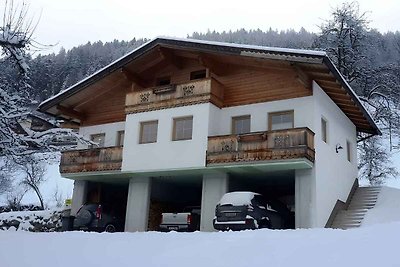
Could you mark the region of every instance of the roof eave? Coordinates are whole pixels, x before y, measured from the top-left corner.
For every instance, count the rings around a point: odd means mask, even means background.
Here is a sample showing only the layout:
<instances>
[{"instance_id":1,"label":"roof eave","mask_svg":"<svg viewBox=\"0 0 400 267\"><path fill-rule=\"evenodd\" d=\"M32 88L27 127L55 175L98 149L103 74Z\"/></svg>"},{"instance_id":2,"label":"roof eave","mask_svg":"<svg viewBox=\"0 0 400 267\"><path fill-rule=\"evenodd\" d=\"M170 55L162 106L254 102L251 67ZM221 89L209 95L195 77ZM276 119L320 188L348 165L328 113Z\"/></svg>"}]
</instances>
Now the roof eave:
<instances>
[{"instance_id":1,"label":"roof eave","mask_svg":"<svg viewBox=\"0 0 400 267\"><path fill-rule=\"evenodd\" d=\"M382 133L375 122L372 118L372 117L361 102L359 98L355 92L352 89L348 83L341 74L333 63L328 56L324 56L323 62L329 69L342 86L351 97L356 103L356 104L360 109L365 117L371 125L373 127L374 133L370 133L372 134L377 135L382 135Z\"/></svg>"}]
</instances>

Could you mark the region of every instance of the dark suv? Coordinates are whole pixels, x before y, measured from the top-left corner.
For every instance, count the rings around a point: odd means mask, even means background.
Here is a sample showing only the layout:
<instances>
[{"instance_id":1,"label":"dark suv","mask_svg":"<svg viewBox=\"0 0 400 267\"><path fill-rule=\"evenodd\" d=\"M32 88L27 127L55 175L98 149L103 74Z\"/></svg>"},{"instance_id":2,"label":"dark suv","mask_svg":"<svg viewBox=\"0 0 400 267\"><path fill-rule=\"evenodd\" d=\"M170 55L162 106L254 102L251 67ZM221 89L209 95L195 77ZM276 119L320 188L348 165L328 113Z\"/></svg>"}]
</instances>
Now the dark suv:
<instances>
[{"instance_id":1,"label":"dark suv","mask_svg":"<svg viewBox=\"0 0 400 267\"><path fill-rule=\"evenodd\" d=\"M278 201L268 200L270 201L265 200L263 196L257 193L251 192L232 192L224 195L216 206L215 217L213 222L215 230L234 230L257 229L261 228L280 229L287 228L292 216L294 217L284 204Z\"/></svg>"},{"instance_id":2,"label":"dark suv","mask_svg":"<svg viewBox=\"0 0 400 267\"><path fill-rule=\"evenodd\" d=\"M78 211L75 219L74 220L74 230L96 231L99 232L112 232L123 231L123 220L114 214L112 210L105 207L100 204L84 204Z\"/></svg>"}]
</instances>

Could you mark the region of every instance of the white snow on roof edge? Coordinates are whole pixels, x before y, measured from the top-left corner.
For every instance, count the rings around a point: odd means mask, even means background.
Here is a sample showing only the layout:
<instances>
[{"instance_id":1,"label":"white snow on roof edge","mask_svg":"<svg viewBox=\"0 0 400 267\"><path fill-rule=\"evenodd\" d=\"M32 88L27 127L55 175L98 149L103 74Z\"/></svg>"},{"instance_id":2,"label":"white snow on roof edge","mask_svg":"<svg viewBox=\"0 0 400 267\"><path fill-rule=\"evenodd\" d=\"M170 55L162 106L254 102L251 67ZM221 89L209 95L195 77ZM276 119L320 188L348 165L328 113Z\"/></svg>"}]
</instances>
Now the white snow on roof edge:
<instances>
[{"instance_id":1,"label":"white snow on roof edge","mask_svg":"<svg viewBox=\"0 0 400 267\"><path fill-rule=\"evenodd\" d=\"M286 48L274 47L263 46L253 45L241 44L224 42L212 41L194 39L163 36L159 36L158 39L165 39L173 41L181 41L195 43L213 45L219 46L230 47L245 49L252 49L270 52L285 53L293 53L302 54L305 56L326 56L326 52L322 51L313 50L299 49Z\"/></svg>"}]
</instances>

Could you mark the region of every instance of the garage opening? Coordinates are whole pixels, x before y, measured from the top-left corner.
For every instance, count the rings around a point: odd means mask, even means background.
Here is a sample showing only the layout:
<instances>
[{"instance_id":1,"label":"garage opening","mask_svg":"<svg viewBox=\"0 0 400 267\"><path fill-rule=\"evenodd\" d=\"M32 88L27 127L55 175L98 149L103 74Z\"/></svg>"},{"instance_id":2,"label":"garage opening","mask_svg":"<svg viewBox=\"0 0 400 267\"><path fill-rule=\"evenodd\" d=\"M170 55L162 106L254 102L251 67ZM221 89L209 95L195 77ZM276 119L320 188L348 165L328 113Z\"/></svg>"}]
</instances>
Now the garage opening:
<instances>
[{"instance_id":1,"label":"garage opening","mask_svg":"<svg viewBox=\"0 0 400 267\"><path fill-rule=\"evenodd\" d=\"M100 204L102 209L102 213L105 214L116 217L119 225L118 226L119 230L124 230L126 211L128 191L128 183L114 183L92 182L88 182L86 202L85 204Z\"/></svg>"},{"instance_id":2,"label":"garage opening","mask_svg":"<svg viewBox=\"0 0 400 267\"><path fill-rule=\"evenodd\" d=\"M267 201L273 201L284 205L290 213L288 213L288 219L285 224L284 229L295 229L295 174L294 170L289 170L287 171L283 171L252 173L230 174L229 187L229 192L240 191L248 191L261 194Z\"/></svg>"},{"instance_id":3,"label":"garage opening","mask_svg":"<svg viewBox=\"0 0 400 267\"><path fill-rule=\"evenodd\" d=\"M154 177L152 181L152 185L150 205L148 229L150 231L156 231L160 230L159 226L162 221L162 213L175 213L190 212L196 210L195 214L193 215L192 222L194 228L199 228L200 220L200 211L202 192L202 176L182 176L176 177L169 176L167 177Z\"/></svg>"}]
</instances>

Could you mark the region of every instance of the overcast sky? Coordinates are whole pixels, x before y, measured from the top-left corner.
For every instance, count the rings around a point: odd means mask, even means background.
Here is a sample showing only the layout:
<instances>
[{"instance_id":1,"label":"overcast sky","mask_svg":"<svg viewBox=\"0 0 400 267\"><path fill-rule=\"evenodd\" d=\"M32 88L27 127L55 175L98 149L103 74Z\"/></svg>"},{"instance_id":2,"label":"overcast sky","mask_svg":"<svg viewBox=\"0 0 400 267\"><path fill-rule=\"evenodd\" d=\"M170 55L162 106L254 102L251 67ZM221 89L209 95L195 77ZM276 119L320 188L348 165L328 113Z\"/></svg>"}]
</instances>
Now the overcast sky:
<instances>
[{"instance_id":1,"label":"overcast sky","mask_svg":"<svg viewBox=\"0 0 400 267\"><path fill-rule=\"evenodd\" d=\"M44 44L58 44L53 50L58 51L61 46L68 48L96 40L109 41L114 39L127 40L143 37L153 38L157 36L170 36L185 37L195 31L204 32L209 29L218 31L229 30L235 30L240 28L265 30L270 27L274 29L293 29L298 30L302 27L310 31L316 32L323 19L329 18L329 14L332 8L344 2L337 0L289 0L271 1L267 0L255 1L234 1L212 0L190 1L167 0L159 1L98 0L27 0L30 4L30 14L37 17L41 14L40 22L35 34L36 40ZM371 27L376 28L382 32L400 30L400 0L360 0L360 11L371 11L368 15L371 21Z\"/></svg>"}]
</instances>

